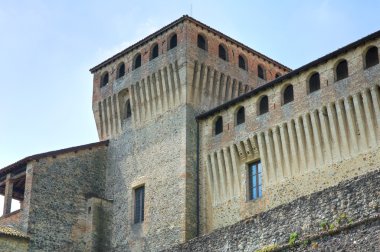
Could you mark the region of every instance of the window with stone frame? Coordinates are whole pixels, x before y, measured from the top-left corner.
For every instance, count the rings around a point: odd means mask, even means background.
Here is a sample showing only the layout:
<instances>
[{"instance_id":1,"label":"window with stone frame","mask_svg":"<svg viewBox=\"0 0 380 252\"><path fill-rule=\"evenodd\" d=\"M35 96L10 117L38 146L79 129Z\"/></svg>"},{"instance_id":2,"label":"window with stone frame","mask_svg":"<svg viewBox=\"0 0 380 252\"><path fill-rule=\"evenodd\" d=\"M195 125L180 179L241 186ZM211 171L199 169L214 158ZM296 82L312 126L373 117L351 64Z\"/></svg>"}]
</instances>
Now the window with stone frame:
<instances>
[{"instance_id":1,"label":"window with stone frame","mask_svg":"<svg viewBox=\"0 0 380 252\"><path fill-rule=\"evenodd\" d=\"M216 120L214 126L214 134L217 135L221 134L223 131L223 119L220 115Z\"/></svg>"},{"instance_id":2,"label":"window with stone frame","mask_svg":"<svg viewBox=\"0 0 380 252\"><path fill-rule=\"evenodd\" d=\"M255 200L262 197L262 168L261 161L259 160L248 165L248 191L249 189L248 195L248 199L251 200Z\"/></svg>"},{"instance_id":3,"label":"window with stone frame","mask_svg":"<svg viewBox=\"0 0 380 252\"><path fill-rule=\"evenodd\" d=\"M347 62L346 60L342 60L341 63L340 61L336 68L336 81L338 81L344 79L348 77L348 69Z\"/></svg>"},{"instance_id":4,"label":"window with stone frame","mask_svg":"<svg viewBox=\"0 0 380 252\"><path fill-rule=\"evenodd\" d=\"M374 46L367 51L367 52L365 56L365 68L368 68L376 65L379 64L378 48Z\"/></svg>"},{"instance_id":5,"label":"window with stone frame","mask_svg":"<svg viewBox=\"0 0 380 252\"><path fill-rule=\"evenodd\" d=\"M133 64L133 69L137 69L137 68L141 67L141 54L139 53L135 56Z\"/></svg>"},{"instance_id":6,"label":"window with stone frame","mask_svg":"<svg viewBox=\"0 0 380 252\"><path fill-rule=\"evenodd\" d=\"M157 58L159 55L159 49L158 44L155 44L151 49L151 53L150 58L151 60Z\"/></svg>"},{"instance_id":7,"label":"window with stone frame","mask_svg":"<svg viewBox=\"0 0 380 252\"><path fill-rule=\"evenodd\" d=\"M319 73L315 72L317 73L312 74L309 79L309 93L312 93L319 90L320 88L320 77Z\"/></svg>"},{"instance_id":8,"label":"window with stone frame","mask_svg":"<svg viewBox=\"0 0 380 252\"><path fill-rule=\"evenodd\" d=\"M169 48L168 48L169 50L175 48L177 45L177 34L173 34L175 35L172 35L169 41Z\"/></svg>"},{"instance_id":9,"label":"window with stone frame","mask_svg":"<svg viewBox=\"0 0 380 252\"><path fill-rule=\"evenodd\" d=\"M219 58L220 58L226 61L228 61L228 56L226 48L221 44L219 46L219 54L218 52Z\"/></svg>"},{"instance_id":10,"label":"window with stone frame","mask_svg":"<svg viewBox=\"0 0 380 252\"><path fill-rule=\"evenodd\" d=\"M241 107L237 110L236 115L236 125L239 125L245 123L245 108L243 107Z\"/></svg>"},{"instance_id":11,"label":"window with stone frame","mask_svg":"<svg viewBox=\"0 0 380 252\"><path fill-rule=\"evenodd\" d=\"M268 96L264 95L266 96L264 96L260 99L259 106L259 111L258 115L261 115L266 113L269 112L269 103Z\"/></svg>"},{"instance_id":12,"label":"window with stone frame","mask_svg":"<svg viewBox=\"0 0 380 252\"><path fill-rule=\"evenodd\" d=\"M197 43L198 47L204 50L207 50L207 44L206 40L203 35L198 34L197 41Z\"/></svg>"},{"instance_id":13,"label":"window with stone frame","mask_svg":"<svg viewBox=\"0 0 380 252\"><path fill-rule=\"evenodd\" d=\"M134 189L134 224L141 223L144 221L144 202L145 186L141 186Z\"/></svg>"}]
</instances>

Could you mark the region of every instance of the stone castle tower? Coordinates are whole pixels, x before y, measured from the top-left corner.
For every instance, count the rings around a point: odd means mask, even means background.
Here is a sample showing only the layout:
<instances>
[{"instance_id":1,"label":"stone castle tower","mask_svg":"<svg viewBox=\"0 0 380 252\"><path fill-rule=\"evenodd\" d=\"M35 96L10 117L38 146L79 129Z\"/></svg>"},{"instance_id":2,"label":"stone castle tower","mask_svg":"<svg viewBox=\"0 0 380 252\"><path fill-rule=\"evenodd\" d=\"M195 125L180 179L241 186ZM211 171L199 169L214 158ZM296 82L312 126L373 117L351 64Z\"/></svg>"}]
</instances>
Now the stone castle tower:
<instances>
[{"instance_id":1,"label":"stone castle tower","mask_svg":"<svg viewBox=\"0 0 380 252\"><path fill-rule=\"evenodd\" d=\"M113 161L107 172L107 198L112 198L118 217L123 218L133 204L133 193L125 194L126 190L132 192L136 188L145 186L145 218L139 232L150 234L149 243L153 244L168 243L161 238L163 234L170 238L172 243L184 241L194 237L197 233L196 220L197 205L196 186L197 127L195 117L202 112L233 99L275 78L275 74L280 75L287 73L290 69L207 26L187 16L184 16L158 31L91 69L94 76L93 93L93 109L100 139L112 139L109 146ZM120 228L135 238L138 233L126 226ZM258 77L257 68L262 68L262 77Z\"/></svg>"},{"instance_id":2,"label":"stone castle tower","mask_svg":"<svg viewBox=\"0 0 380 252\"><path fill-rule=\"evenodd\" d=\"M333 219L335 211L345 212L357 226L378 221L378 201L376 189L379 183L380 104L379 31L293 71L285 66L188 16L184 16L94 67L90 70L93 75L93 111L100 142L30 156L0 170L0 193L5 195L4 215L0 219L0 247L17 251L158 251L166 249L176 251L208 251L257 249L273 242L286 242L286 234L301 226L304 234L315 232L312 223L322 217ZM11 198L21 201L21 210L10 212ZM331 199L337 202L335 210L331 210ZM319 210L312 207L316 201L320 204ZM346 192L354 185L355 193ZM371 224L378 230L378 224Z\"/></svg>"}]
</instances>

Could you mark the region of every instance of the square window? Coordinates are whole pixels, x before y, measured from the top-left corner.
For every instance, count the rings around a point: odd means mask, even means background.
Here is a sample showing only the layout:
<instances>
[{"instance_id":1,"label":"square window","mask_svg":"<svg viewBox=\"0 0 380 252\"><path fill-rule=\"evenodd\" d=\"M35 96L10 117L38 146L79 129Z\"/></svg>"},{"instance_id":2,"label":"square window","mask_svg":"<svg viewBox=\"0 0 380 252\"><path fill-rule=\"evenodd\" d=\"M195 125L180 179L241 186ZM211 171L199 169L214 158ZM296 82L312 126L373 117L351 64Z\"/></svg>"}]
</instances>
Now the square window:
<instances>
[{"instance_id":1,"label":"square window","mask_svg":"<svg viewBox=\"0 0 380 252\"><path fill-rule=\"evenodd\" d=\"M262 166L260 160L255 162L248 165L248 178L249 200L255 200L262 197Z\"/></svg>"}]
</instances>

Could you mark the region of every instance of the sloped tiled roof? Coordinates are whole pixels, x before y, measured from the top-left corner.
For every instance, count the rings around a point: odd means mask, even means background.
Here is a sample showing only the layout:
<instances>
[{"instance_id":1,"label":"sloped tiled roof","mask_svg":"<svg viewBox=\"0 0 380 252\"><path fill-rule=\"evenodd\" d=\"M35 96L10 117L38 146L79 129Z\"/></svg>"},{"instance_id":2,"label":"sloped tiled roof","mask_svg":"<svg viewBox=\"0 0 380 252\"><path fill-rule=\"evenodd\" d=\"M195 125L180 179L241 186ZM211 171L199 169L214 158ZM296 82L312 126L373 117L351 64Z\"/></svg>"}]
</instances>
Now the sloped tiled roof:
<instances>
[{"instance_id":1,"label":"sloped tiled roof","mask_svg":"<svg viewBox=\"0 0 380 252\"><path fill-rule=\"evenodd\" d=\"M118 59L126 54L150 41L151 40L166 32L177 25L185 21L189 21L215 34L248 51L278 66L279 66L288 71L291 71L291 69L284 65L272 59L234 39L226 35L219 31L214 29L207 25L187 15L185 15L180 18L167 25L155 32L132 45L122 51L107 59L101 63L90 69L90 72L93 73L103 67Z\"/></svg>"},{"instance_id":2,"label":"sloped tiled roof","mask_svg":"<svg viewBox=\"0 0 380 252\"><path fill-rule=\"evenodd\" d=\"M104 140L106 141L102 141L73 147L62 149L34 155L24 158L14 163L3 168L0 168L0 176L9 172L17 167L24 165L33 160L38 160L47 157L52 156L54 157L58 155L67 153L72 152L74 152L82 150L95 148L101 146L108 146L109 142L109 140Z\"/></svg>"},{"instance_id":3,"label":"sloped tiled roof","mask_svg":"<svg viewBox=\"0 0 380 252\"><path fill-rule=\"evenodd\" d=\"M1 226L0 224L0 235L7 235L16 237L25 238L29 238L26 234L10 226Z\"/></svg>"}]
</instances>

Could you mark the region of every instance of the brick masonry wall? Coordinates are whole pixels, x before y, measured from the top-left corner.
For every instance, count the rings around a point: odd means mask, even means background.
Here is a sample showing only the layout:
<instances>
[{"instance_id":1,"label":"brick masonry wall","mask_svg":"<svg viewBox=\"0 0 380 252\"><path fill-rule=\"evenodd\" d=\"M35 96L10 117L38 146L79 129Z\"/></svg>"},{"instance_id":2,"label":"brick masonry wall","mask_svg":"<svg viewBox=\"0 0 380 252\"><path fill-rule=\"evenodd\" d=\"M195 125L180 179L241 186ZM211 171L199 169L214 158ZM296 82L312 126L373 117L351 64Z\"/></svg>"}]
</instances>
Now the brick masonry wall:
<instances>
[{"instance_id":1,"label":"brick masonry wall","mask_svg":"<svg viewBox=\"0 0 380 252\"><path fill-rule=\"evenodd\" d=\"M227 227L216 230L210 234L192 240L188 242L171 248L165 251L254 251L274 243L280 245L288 243L291 232L297 232L300 240L310 235L321 233L323 223L334 224L334 228L330 225L331 231L348 223L358 223L358 225L341 232L312 240L308 244L302 243L302 247L298 247L296 251L335 251L339 249L347 251L376 251L380 246L379 236L380 232L379 216L380 212L380 169L365 175L340 183L336 186L300 198L288 204L285 204ZM373 217L372 221L365 222L364 220ZM283 248L284 252L290 248Z\"/></svg>"},{"instance_id":2,"label":"brick masonry wall","mask_svg":"<svg viewBox=\"0 0 380 252\"><path fill-rule=\"evenodd\" d=\"M87 224L88 213L87 204L87 198L95 195L104 199L105 177L105 149L108 148L103 146L89 150L85 150L59 155L55 158L49 157L39 160L38 162L34 161L28 166L27 173L33 173L32 189L31 187L29 209L28 234L31 237L30 246L31 251L85 251L86 242L92 237L86 232L90 229Z\"/></svg>"}]
</instances>

